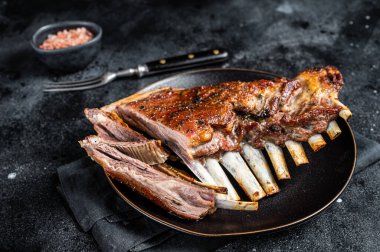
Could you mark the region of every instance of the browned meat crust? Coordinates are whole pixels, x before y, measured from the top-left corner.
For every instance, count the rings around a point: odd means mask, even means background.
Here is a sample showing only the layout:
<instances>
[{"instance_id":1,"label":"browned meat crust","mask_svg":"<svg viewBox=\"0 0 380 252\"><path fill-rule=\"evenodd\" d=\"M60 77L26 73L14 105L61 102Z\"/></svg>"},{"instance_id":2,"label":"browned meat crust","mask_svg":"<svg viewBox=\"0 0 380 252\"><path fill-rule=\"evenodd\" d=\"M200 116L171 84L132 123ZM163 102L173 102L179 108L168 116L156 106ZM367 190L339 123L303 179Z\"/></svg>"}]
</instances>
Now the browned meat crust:
<instances>
[{"instance_id":1,"label":"browned meat crust","mask_svg":"<svg viewBox=\"0 0 380 252\"><path fill-rule=\"evenodd\" d=\"M137 96L137 100L129 99L122 102L113 104L118 114L129 123L156 138L166 142L169 146L180 149L180 156L186 156L190 158L213 154L219 151L225 151L238 150L243 139L251 143L255 148L262 148L264 141L271 141L283 146L286 140L306 141L311 135L325 131L329 121L335 119L342 108L338 101L338 94L343 84L343 78L339 71L333 67L324 68L307 70L301 73L293 80L282 78L273 80L262 80L250 82L242 82L238 81L222 83L217 85L205 86L182 90L169 88L148 94Z\"/></svg>"}]
</instances>

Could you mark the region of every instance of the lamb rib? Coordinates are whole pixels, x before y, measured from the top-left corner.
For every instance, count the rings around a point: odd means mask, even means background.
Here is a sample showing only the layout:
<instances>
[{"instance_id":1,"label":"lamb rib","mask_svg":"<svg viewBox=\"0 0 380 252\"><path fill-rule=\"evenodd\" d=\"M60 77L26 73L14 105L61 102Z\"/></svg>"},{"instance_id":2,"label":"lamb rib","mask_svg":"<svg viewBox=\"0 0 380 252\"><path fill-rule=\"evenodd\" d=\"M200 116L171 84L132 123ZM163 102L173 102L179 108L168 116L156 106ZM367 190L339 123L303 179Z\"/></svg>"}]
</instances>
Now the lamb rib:
<instances>
[{"instance_id":1,"label":"lamb rib","mask_svg":"<svg viewBox=\"0 0 380 252\"><path fill-rule=\"evenodd\" d=\"M80 142L81 146L85 149L89 156L103 167L106 173L115 179L128 185L128 186L167 211L185 219L194 220L198 220L215 210L215 200L216 194L213 190L197 185L167 174L139 160L129 157L125 155L121 156L115 148L111 147L104 149L104 146L100 146L86 139Z\"/></svg>"},{"instance_id":2,"label":"lamb rib","mask_svg":"<svg viewBox=\"0 0 380 252\"><path fill-rule=\"evenodd\" d=\"M90 136L86 138L86 140L109 149L115 146L119 152L112 151L115 153L120 153L125 154L144 162L148 164L161 164L165 162L168 157L172 160L177 160L177 156L169 155L166 149L161 147L161 142L158 140L149 140L144 136L130 128L127 124L120 119L117 114L110 112L106 112L95 108L91 109L86 108L85 111L85 115L93 125L99 136ZM203 183L204 186L216 189L221 190L204 167L195 162L191 163L193 169L192 170ZM134 142L125 142L125 140L131 140Z\"/></svg>"},{"instance_id":3,"label":"lamb rib","mask_svg":"<svg viewBox=\"0 0 380 252\"><path fill-rule=\"evenodd\" d=\"M175 148L179 156L186 160L191 160L196 157L207 156L219 152L240 150L240 142L244 139L256 148L261 148L265 146L265 142L271 142L284 147L286 141L290 140L300 142L305 142L312 136L326 130L329 122L335 119L344 108L338 100L338 94L343 84L342 76L336 68L330 67L304 71L291 81L284 78L273 80L262 80L250 82L228 82L215 85L198 87L189 89L180 89L168 88L120 101L104 108L115 112L131 125L140 129L155 138L164 141L174 152Z\"/></svg>"},{"instance_id":4,"label":"lamb rib","mask_svg":"<svg viewBox=\"0 0 380 252\"><path fill-rule=\"evenodd\" d=\"M325 143L320 133L326 130L327 126L339 115L347 119L351 113L338 99L338 94L343 84L343 77L335 67L326 67L317 69L306 70L292 80L281 78L273 80L262 80L250 82L228 82L215 85L184 89L164 88L149 92L136 94L101 108L105 111L115 112L128 123L156 139L160 139L173 151L180 157L201 181L214 183L197 159L201 157L214 157L227 152L241 151L241 141L246 142L257 149L265 147L271 159L278 179L290 179L290 175L280 146L287 146L297 166L309 162L300 142L308 141L315 151L322 147ZM265 179L271 179L271 188L266 188L266 193L270 195L279 191L276 183L268 174L269 170L265 167L250 166L256 177L265 174ZM243 160L239 154L235 152L237 160ZM257 188L256 194L262 195L261 189ZM238 174L234 174L235 179L239 179ZM263 177L259 183L264 183ZM246 191L252 188L242 188ZM246 165L241 161L240 166ZM261 184L264 188L268 186Z\"/></svg>"},{"instance_id":5,"label":"lamb rib","mask_svg":"<svg viewBox=\"0 0 380 252\"><path fill-rule=\"evenodd\" d=\"M141 134L131 129L116 113L112 112L106 112L96 108L86 108L84 111L86 118L92 123L95 130L99 136L105 139L121 141L143 141L147 139Z\"/></svg>"},{"instance_id":6,"label":"lamb rib","mask_svg":"<svg viewBox=\"0 0 380 252\"><path fill-rule=\"evenodd\" d=\"M115 141L107 139L102 138L94 135L86 137L87 141L91 142L91 143L104 146L104 148L109 147L107 148L112 148L116 149L125 154L131 157L139 160L150 165L155 165L164 163L168 158L168 153L164 151L159 140L150 140L135 142L131 142Z\"/></svg>"}]
</instances>

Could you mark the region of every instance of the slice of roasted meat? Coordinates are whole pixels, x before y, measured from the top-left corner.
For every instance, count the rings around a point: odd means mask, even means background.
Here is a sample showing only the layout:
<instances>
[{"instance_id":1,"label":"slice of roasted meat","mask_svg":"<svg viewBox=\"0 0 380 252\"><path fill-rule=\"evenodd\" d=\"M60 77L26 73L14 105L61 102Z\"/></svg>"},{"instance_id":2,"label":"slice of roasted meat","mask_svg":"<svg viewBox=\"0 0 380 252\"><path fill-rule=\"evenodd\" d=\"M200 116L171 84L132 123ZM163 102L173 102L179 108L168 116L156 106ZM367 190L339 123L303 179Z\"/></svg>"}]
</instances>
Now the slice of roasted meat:
<instances>
[{"instance_id":1,"label":"slice of roasted meat","mask_svg":"<svg viewBox=\"0 0 380 252\"><path fill-rule=\"evenodd\" d=\"M139 160L130 157L124 154L113 146L92 141L92 139L86 139L80 142L80 143L90 157L102 166L107 174L113 178L129 186L129 187L169 212L186 219L193 220L199 220L209 213L215 211L215 191L181 179L175 176L171 176Z\"/></svg>"},{"instance_id":2,"label":"slice of roasted meat","mask_svg":"<svg viewBox=\"0 0 380 252\"><path fill-rule=\"evenodd\" d=\"M86 118L92 123L95 130L99 136L105 139L121 141L143 141L147 139L141 134L133 130L125 123L123 121L116 113L112 112L106 112L96 108L91 109L87 108L84 111Z\"/></svg>"},{"instance_id":3,"label":"slice of roasted meat","mask_svg":"<svg viewBox=\"0 0 380 252\"><path fill-rule=\"evenodd\" d=\"M90 142L99 146L103 146L103 148L107 148L114 149L118 150L124 154L144 162L150 165L163 164L168 158L168 153L164 151L159 140L146 140L135 142L131 142L115 141L107 139L102 138L98 136L89 136L85 139Z\"/></svg>"}]
</instances>

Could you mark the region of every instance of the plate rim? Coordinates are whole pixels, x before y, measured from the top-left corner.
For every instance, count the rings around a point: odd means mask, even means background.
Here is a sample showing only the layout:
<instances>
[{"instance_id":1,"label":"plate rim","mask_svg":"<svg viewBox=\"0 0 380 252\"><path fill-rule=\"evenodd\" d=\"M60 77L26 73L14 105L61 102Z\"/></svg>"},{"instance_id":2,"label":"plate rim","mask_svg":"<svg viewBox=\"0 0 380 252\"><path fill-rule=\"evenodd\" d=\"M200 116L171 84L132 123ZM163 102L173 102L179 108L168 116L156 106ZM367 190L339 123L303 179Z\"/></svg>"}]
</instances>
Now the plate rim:
<instances>
[{"instance_id":1,"label":"plate rim","mask_svg":"<svg viewBox=\"0 0 380 252\"><path fill-rule=\"evenodd\" d=\"M111 186L123 200L131 206L136 210L144 215L149 218L157 222L174 229L188 234L205 237L226 237L248 235L271 232L278 231L295 226L302 223L312 219L324 211L334 203L338 198L344 192L351 180L356 167L357 157L357 148L355 136L350 125L347 121L343 120L345 124L347 124L351 137L353 141L354 153L354 158L350 174L346 182L339 192L332 199L320 209L302 218L280 226L249 231L240 232L218 233L205 233L184 228L168 222L157 217L145 211L135 204L124 195L117 187L109 176L105 173L107 179ZM202 72L213 71L230 71L251 72L255 72L261 74L266 74L275 77L280 77L279 75L272 73L264 71L253 69L229 68L209 68L205 69L189 71L173 75L156 81L141 89L137 93L145 92L146 90L162 81L167 81L171 79L177 78L184 75L189 75Z\"/></svg>"}]
</instances>

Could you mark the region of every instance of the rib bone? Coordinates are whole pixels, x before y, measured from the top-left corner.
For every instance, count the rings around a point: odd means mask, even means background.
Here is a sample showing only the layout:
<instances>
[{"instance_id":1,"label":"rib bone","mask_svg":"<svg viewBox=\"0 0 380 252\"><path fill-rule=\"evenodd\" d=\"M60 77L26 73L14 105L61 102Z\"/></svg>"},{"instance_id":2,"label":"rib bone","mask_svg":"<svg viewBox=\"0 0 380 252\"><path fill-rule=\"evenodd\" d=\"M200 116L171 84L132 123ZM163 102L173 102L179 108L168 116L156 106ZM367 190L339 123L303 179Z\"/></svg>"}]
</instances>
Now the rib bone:
<instances>
[{"instance_id":1,"label":"rib bone","mask_svg":"<svg viewBox=\"0 0 380 252\"><path fill-rule=\"evenodd\" d=\"M304 150L302 144L294 141L288 140L290 141L286 141L285 144L296 165L297 166L309 163L308 159Z\"/></svg>"},{"instance_id":2,"label":"rib bone","mask_svg":"<svg viewBox=\"0 0 380 252\"><path fill-rule=\"evenodd\" d=\"M257 201L267 195L257 180L251 172L249 168L241 156L238 152L226 152L222 157L221 163L231 174L239 184L245 192L249 198L253 201Z\"/></svg>"},{"instance_id":3,"label":"rib bone","mask_svg":"<svg viewBox=\"0 0 380 252\"><path fill-rule=\"evenodd\" d=\"M270 142L265 142L265 148L268 153L268 154L273 165L273 167L279 180L286 179L290 179L290 176L282 149L278 146Z\"/></svg>"},{"instance_id":4,"label":"rib bone","mask_svg":"<svg viewBox=\"0 0 380 252\"><path fill-rule=\"evenodd\" d=\"M265 159L264 155L262 154L261 150L254 148L248 144L242 144L242 154L245 160L258 180L268 196L279 192L279 188L271 172L268 164Z\"/></svg>"},{"instance_id":5,"label":"rib bone","mask_svg":"<svg viewBox=\"0 0 380 252\"><path fill-rule=\"evenodd\" d=\"M344 108L339 112L339 116L345 120L347 121L352 115L352 113L347 106L346 106L338 100L336 100L335 103L340 106Z\"/></svg>"},{"instance_id":6,"label":"rib bone","mask_svg":"<svg viewBox=\"0 0 380 252\"><path fill-rule=\"evenodd\" d=\"M309 146L310 145L314 152L318 151L326 145L326 143L321 134L316 134L312 136L308 139Z\"/></svg>"},{"instance_id":7,"label":"rib bone","mask_svg":"<svg viewBox=\"0 0 380 252\"><path fill-rule=\"evenodd\" d=\"M189 168L200 181L205 183L213 185L217 185L215 181L211 176L209 173L201 163L197 160L192 160L194 161L189 162L188 166Z\"/></svg>"},{"instance_id":8,"label":"rib bone","mask_svg":"<svg viewBox=\"0 0 380 252\"><path fill-rule=\"evenodd\" d=\"M217 208L233 210L253 211L257 210L258 208L258 202L249 202L241 201L229 200L225 200L217 198L216 201L216 206Z\"/></svg>"},{"instance_id":9,"label":"rib bone","mask_svg":"<svg viewBox=\"0 0 380 252\"><path fill-rule=\"evenodd\" d=\"M329 136L331 140L333 140L338 137L341 133L342 132L338 125L336 121L331 121L328 126L327 130L326 131Z\"/></svg>"},{"instance_id":10,"label":"rib bone","mask_svg":"<svg viewBox=\"0 0 380 252\"><path fill-rule=\"evenodd\" d=\"M352 115L352 112L350 110L346 109L345 110L341 110L339 113L339 116L343 118L343 119L347 121Z\"/></svg>"},{"instance_id":11,"label":"rib bone","mask_svg":"<svg viewBox=\"0 0 380 252\"><path fill-rule=\"evenodd\" d=\"M232 200L240 200L240 198L236 191L231 183L220 165L216 159L212 158L207 158L206 161L205 167L208 171L217 184L220 186L226 187L228 191L227 198L227 199Z\"/></svg>"}]
</instances>

